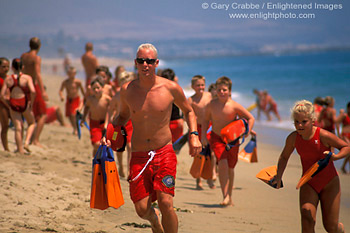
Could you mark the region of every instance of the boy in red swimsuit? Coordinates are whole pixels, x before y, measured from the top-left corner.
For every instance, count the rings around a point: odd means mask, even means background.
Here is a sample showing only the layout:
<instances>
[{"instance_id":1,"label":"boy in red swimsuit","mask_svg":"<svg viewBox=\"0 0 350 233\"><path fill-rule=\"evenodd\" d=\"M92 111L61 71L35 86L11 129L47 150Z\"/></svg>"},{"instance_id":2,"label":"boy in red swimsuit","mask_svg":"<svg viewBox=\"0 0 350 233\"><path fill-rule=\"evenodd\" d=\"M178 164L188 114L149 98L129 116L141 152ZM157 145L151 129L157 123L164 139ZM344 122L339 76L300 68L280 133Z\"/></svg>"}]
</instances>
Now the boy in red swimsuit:
<instances>
[{"instance_id":1,"label":"boy in red swimsuit","mask_svg":"<svg viewBox=\"0 0 350 233\"><path fill-rule=\"evenodd\" d=\"M212 96L210 92L206 92L205 89L205 77L201 75L194 75L196 76L192 77L191 84L192 89L195 91L195 94L188 98L188 101L191 105L196 115L197 119L197 127L199 134L199 139L201 140L202 131L207 131L209 127L209 125L208 124L208 128L202 128L201 122L204 121L205 113L205 107L209 104L212 99ZM202 190L203 188L201 180L201 178L197 178L196 181L196 189L198 190ZM213 180L214 179L208 179L207 182L210 188L214 189L215 187ZM213 174L214 175L216 176L215 165L213 168L214 171ZM211 161L216 161L217 160L213 159ZM213 162L214 166L216 162Z\"/></svg>"},{"instance_id":2,"label":"boy in red swimsuit","mask_svg":"<svg viewBox=\"0 0 350 233\"><path fill-rule=\"evenodd\" d=\"M76 121L76 111L79 107L80 105L80 101L79 91L80 89L81 93L83 97L85 95L83 87L81 81L75 78L76 73L76 69L73 67L69 67L67 72L68 78L62 82L59 92L59 94L61 101L64 101L63 91L66 90L67 95L66 100L66 106L65 113L66 117L68 117L73 128L73 134L76 135L77 133L77 128L75 123Z\"/></svg>"},{"instance_id":3,"label":"boy in red swimsuit","mask_svg":"<svg viewBox=\"0 0 350 233\"><path fill-rule=\"evenodd\" d=\"M238 157L238 152L239 146L235 146L228 151L224 150L226 145L221 139L221 130L228 124L237 119L237 117L247 119L249 127L249 131L253 134L256 134L252 130L255 120L253 116L242 106L233 100L231 98L231 93L232 81L227 77L223 76L216 81L217 98L211 100L209 104L206 105L204 119L202 123L202 129L207 129L211 120L212 124L212 130L210 136L210 147L214 152L218 162L218 168L220 185L222 190L223 200L220 204L224 206L233 205L232 196L232 192L234 180L234 170ZM201 140L204 147L209 143L206 136L206 130L202 130L202 135Z\"/></svg>"},{"instance_id":4,"label":"boy in red swimsuit","mask_svg":"<svg viewBox=\"0 0 350 233\"><path fill-rule=\"evenodd\" d=\"M314 232L316 220L316 214L318 203L321 202L323 224L327 232L344 232L344 228L343 224L339 222L340 194L340 183L339 178L332 160L337 160L350 155L350 148L348 144L333 134L314 125L315 117L313 104L307 100L297 101L293 108L292 113L296 130L287 137L285 146L279 158L277 173L273 184L277 184L277 188L280 188L282 176L292 152L296 149L301 159L303 170L303 174L315 163L319 160L325 158L325 154L329 153L331 146L340 149L338 154L333 154L327 166L316 175L307 183L300 188L300 208L302 232Z\"/></svg>"},{"instance_id":5,"label":"boy in red swimsuit","mask_svg":"<svg viewBox=\"0 0 350 233\"><path fill-rule=\"evenodd\" d=\"M97 76L91 83L92 95L88 96L85 104L83 118L81 122L82 127L86 119L87 115L89 112L90 124L90 132L91 142L93 146L92 156L95 155L100 145L100 141L102 137L104 131L106 131L109 121L109 114L108 114L111 98L111 97L103 93L103 88L104 84L103 77Z\"/></svg>"}]
</instances>

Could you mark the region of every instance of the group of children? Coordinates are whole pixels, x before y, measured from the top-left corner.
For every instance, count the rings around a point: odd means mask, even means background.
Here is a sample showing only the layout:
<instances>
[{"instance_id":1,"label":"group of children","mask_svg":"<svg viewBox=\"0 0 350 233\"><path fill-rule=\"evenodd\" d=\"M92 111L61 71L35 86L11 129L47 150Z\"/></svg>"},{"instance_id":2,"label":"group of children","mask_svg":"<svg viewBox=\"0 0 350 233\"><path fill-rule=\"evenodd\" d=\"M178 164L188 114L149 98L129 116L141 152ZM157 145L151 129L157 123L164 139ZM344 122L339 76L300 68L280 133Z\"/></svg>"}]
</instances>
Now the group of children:
<instances>
[{"instance_id":1,"label":"group of children","mask_svg":"<svg viewBox=\"0 0 350 233\"><path fill-rule=\"evenodd\" d=\"M287 137L286 143L278 161L278 168L275 180L278 189L281 185L282 176L290 156L295 148L301 157L303 173L314 163L323 158L325 153L336 147L339 151L338 155L333 153L330 161L326 168L318 174L321 178L326 175L327 179L315 179L300 188L300 212L303 232L312 232L315 225L317 205L321 202L324 227L330 232L344 232L343 226L339 221L340 195L340 184L338 175L332 161L339 159L350 156L349 138L350 132L350 104L347 105L347 113L343 109L337 118L333 110L334 100L325 99L326 105L322 109L306 100L298 101L291 110L296 130ZM249 128L248 134L257 134L252 130L255 120L252 114L241 105L231 98L232 84L231 80L225 76L218 78L215 84L210 86L210 92L205 92L205 78L199 74L192 78L191 84L195 92L188 100L196 114L200 139L203 146L210 145L213 155L213 171L218 166L219 180L223 198L220 204L224 206L233 205L232 193L234 181L234 169L236 165L238 156L238 145L227 151L221 136L221 130L232 121L242 118L247 120ZM117 82L110 82L111 75L107 67L99 65L95 76L85 90L80 80L75 77L76 71L74 67L69 67L67 72L68 78L62 82L59 92L60 99L64 101L63 91L66 91L66 114L73 128L73 133L76 134L77 130L75 122L76 112L83 110L82 124L89 118L91 140L94 156L99 146L102 136L106 130L109 123L118 114L120 105L120 86L134 79L136 75L126 71L118 72ZM5 78L1 78L1 94L0 111L7 107L16 128L15 138L19 152L23 154L28 145L35 126L35 122L31 108L31 101L35 96L35 91L30 76L21 74L21 63L19 59L12 62L13 75ZM273 104L273 98L256 90L259 99L258 104L263 108L269 102L271 109L280 121L277 110L277 106ZM183 127L180 114L174 105L174 135L173 142L182 135ZM2 77L8 72L9 60L0 58L0 76ZM130 139L132 133L132 125L130 121L127 126L128 141L127 148L129 162L131 150ZM28 124L26 137L22 146L22 115L24 116ZM339 138L334 134L335 129L331 124L343 123L343 130ZM125 177L121 153L117 154L120 176ZM161 76L174 80L176 75L168 70ZM217 177L213 177L208 183L211 188L215 187L212 182ZM201 181L197 179L197 188L201 188ZM5 124L1 116L2 130ZM211 133L206 133L211 124ZM84 98L83 102L79 94L79 90ZM9 95L8 102L5 96ZM1 137L4 144L2 132Z\"/></svg>"}]
</instances>

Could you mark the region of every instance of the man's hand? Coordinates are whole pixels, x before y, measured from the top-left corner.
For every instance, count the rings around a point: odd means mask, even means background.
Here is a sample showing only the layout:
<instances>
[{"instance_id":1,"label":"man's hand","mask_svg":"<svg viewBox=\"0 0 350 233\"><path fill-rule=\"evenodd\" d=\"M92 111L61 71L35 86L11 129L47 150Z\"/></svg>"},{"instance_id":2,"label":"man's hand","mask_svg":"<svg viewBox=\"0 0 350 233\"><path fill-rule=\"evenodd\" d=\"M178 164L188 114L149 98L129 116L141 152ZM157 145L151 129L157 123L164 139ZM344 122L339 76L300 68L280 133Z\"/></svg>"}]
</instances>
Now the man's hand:
<instances>
[{"instance_id":1,"label":"man's hand","mask_svg":"<svg viewBox=\"0 0 350 233\"><path fill-rule=\"evenodd\" d=\"M200 141L199 142L199 137L197 135L191 134L190 133L189 144L189 150L190 148L189 152L191 156L194 156L199 154L202 150L202 145Z\"/></svg>"}]
</instances>

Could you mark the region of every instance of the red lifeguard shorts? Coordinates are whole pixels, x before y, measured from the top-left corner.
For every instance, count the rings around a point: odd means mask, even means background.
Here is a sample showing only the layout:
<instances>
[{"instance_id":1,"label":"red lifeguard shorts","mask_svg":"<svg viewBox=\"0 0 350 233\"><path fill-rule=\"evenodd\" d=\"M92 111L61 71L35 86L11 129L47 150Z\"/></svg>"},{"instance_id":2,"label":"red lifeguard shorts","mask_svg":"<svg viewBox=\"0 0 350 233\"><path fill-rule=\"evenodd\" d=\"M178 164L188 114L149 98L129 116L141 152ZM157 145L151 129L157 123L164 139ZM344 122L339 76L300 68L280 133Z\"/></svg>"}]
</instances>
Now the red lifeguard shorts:
<instances>
[{"instance_id":1,"label":"red lifeguard shorts","mask_svg":"<svg viewBox=\"0 0 350 233\"><path fill-rule=\"evenodd\" d=\"M33 102L33 112L36 120L38 120L41 116L46 114L46 104L43 98L41 90L38 84L36 84L35 87L36 94L35 98Z\"/></svg>"},{"instance_id":2,"label":"red lifeguard shorts","mask_svg":"<svg viewBox=\"0 0 350 233\"><path fill-rule=\"evenodd\" d=\"M94 120L90 119L90 133L91 143L94 144L98 143L101 139L102 137L102 132L104 128L104 121Z\"/></svg>"},{"instance_id":3,"label":"red lifeguard shorts","mask_svg":"<svg viewBox=\"0 0 350 233\"><path fill-rule=\"evenodd\" d=\"M172 141L173 143L179 138L183 135L183 125L178 122L182 121L183 120L181 119L176 119L178 120L174 120L170 121L170 128L172 136Z\"/></svg>"},{"instance_id":4,"label":"red lifeguard shorts","mask_svg":"<svg viewBox=\"0 0 350 233\"><path fill-rule=\"evenodd\" d=\"M80 104L80 97L78 96L72 99L68 99L67 97L65 108L66 106L65 111L66 111L65 113L66 117L68 117L76 114L76 111Z\"/></svg>"},{"instance_id":5,"label":"red lifeguard shorts","mask_svg":"<svg viewBox=\"0 0 350 233\"><path fill-rule=\"evenodd\" d=\"M228 151L225 149L226 145L222 140L221 137L212 131L211 132L211 133L209 141L211 150L214 151L216 157L218 162L219 161L225 159L227 159L229 168L234 168L236 164L238 159L238 155L239 147L238 145L234 147L233 147Z\"/></svg>"},{"instance_id":6,"label":"red lifeguard shorts","mask_svg":"<svg viewBox=\"0 0 350 233\"><path fill-rule=\"evenodd\" d=\"M170 144L154 151L155 155L152 161L148 164L146 168L139 178L133 181L130 181L130 185L129 187L131 199L135 203L146 197L151 195L152 202L157 200L156 190L161 191L174 196L175 184L176 172L177 158L175 153L171 144ZM139 174L146 164L150 157L149 152L132 152L130 164L130 171L129 180L133 179Z\"/></svg>"}]
</instances>

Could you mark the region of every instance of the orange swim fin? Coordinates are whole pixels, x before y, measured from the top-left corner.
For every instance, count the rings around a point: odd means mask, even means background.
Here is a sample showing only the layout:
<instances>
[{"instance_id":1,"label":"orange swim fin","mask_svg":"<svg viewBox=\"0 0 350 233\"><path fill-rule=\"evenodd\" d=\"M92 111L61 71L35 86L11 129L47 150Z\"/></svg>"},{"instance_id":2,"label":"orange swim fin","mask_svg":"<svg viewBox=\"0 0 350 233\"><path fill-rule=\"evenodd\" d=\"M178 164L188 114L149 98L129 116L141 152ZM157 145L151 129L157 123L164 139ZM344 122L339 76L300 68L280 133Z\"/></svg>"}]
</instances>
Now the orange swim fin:
<instances>
[{"instance_id":1,"label":"orange swim fin","mask_svg":"<svg viewBox=\"0 0 350 233\"><path fill-rule=\"evenodd\" d=\"M108 208L108 203L106 191L103 176L101 163L102 147L100 146L93 160L93 165L92 180L91 187L90 204L90 208L100 209L103 210L107 208Z\"/></svg>"},{"instance_id":2,"label":"orange swim fin","mask_svg":"<svg viewBox=\"0 0 350 233\"><path fill-rule=\"evenodd\" d=\"M93 173L91 189L90 204L90 208L94 208L103 210L109 207L119 208L120 206L124 204L124 201L120 185L120 182L118 173L114 159L113 153L111 149L104 145L101 145L98 150L93 160Z\"/></svg>"},{"instance_id":3,"label":"orange swim fin","mask_svg":"<svg viewBox=\"0 0 350 233\"><path fill-rule=\"evenodd\" d=\"M262 169L256 176L256 177L272 187L276 188L276 183L274 186L272 183L276 174L277 174L277 166L275 165ZM281 180L281 188L283 187L283 183Z\"/></svg>"},{"instance_id":4,"label":"orange swim fin","mask_svg":"<svg viewBox=\"0 0 350 233\"><path fill-rule=\"evenodd\" d=\"M209 144L202 150L201 155L202 153L205 157L205 159L203 167L201 174L201 176L202 178L207 180L208 179L212 179L213 175L213 170L211 156L211 152Z\"/></svg>"},{"instance_id":5,"label":"orange swim fin","mask_svg":"<svg viewBox=\"0 0 350 233\"><path fill-rule=\"evenodd\" d=\"M258 162L257 155L257 149L256 136L252 136L251 140L249 142L244 148L244 149L239 152L238 157L241 160L249 163Z\"/></svg>"},{"instance_id":6,"label":"orange swim fin","mask_svg":"<svg viewBox=\"0 0 350 233\"><path fill-rule=\"evenodd\" d=\"M106 173L105 189L106 191L107 196L108 204L110 207L118 208L122 205L124 204L124 199L122 193L119 176L115 161L114 162L114 157L112 149L104 147L106 151L107 156L104 162L105 166L104 169Z\"/></svg>"},{"instance_id":7,"label":"orange swim fin","mask_svg":"<svg viewBox=\"0 0 350 233\"><path fill-rule=\"evenodd\" d=\"M332 152L329 152L324 159L321 159L311 166L304 174L300 179L296 187L296 189L298 189L303 186L303 185L309 181L322 170L328 165Z\"/></svg>"},{"instance_id":8,"label":"orange swim fin","mask_svg":"<svg viewBox=\"0 0 350 233\"><path fill-rule=\"evenodd\" d=\"M194 156L193 162L190 169L190 174L195 178L200 178L203 168L205 160L205 156L201 154L199 154Z\"/></svg>"}]
</instances>

